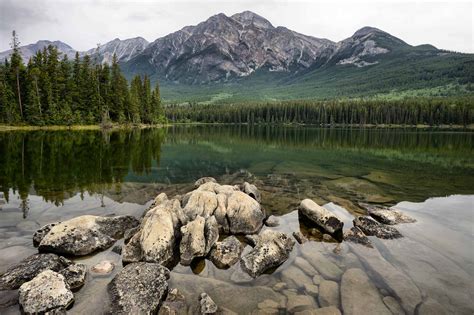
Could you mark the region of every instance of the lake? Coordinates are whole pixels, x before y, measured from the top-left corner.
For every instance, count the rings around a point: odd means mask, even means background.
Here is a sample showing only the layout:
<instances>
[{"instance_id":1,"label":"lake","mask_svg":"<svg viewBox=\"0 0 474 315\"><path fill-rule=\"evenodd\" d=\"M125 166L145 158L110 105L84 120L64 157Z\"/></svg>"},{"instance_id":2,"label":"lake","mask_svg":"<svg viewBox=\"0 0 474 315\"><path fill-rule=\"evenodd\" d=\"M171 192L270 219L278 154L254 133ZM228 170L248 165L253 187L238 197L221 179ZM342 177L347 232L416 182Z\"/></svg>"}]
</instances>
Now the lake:
<instances>
[{"instance_id":1,"label":"lake","mask_svg":"<svg viewBox=\"0 0 474 315\"><path fill-rule=\"evenodd\" d=\"M401 224L395 227L405 236L397 240L382 240L370 236L375 248L370 251L324 239L322 235L312 235L311 241L296 245L287 261L272 272L251 280L243 278L238 264L226 270L218 269L208 260L195 261L190 267L178 265L173 268L170 285L183 291L190 309L196 305L200 291L206 291L218 305L230 311L246 314L258 309L277 309L281 314L295 295L313 296L315 307L322 306L321 293L309 290L309 285L321 289L320 281L333 281L340 292L344 292L340 274L352 267L362 268L373 282L385 304L395 309L401 305L406 311L429 312L430 307L450 313L469 314L473 312L474 257L472 228L474 223L474 132L409 129L359 129L282 126L183 126L160 129L103 132L97 131L58 131L4 132L0 134L0 220L0 273L36 251L31 242L33 232L45 224L85 214L129 214L140 216L161 191L171 196L194 190L194 181L205 176L213 176L222 184L239 184L246 181L256 184L262 194L262 205L268 214L276 215L281 224L274 229L290 234L299 230L308 235L307 227L299 218L296 210L301 200L309 198L340 216L348 230L354 216L367 213L360 203L369 203L393 206L416 219L417 223ZM106 312L106 285L121 268L120 256L108 249L95 255L76 259L90 266L104 259L112 260L118 265L109 277L89 276L86 285L76 293L75 305L70 311L77 314ZM408 303L403 293L411 289L418 291L419 301ZM325 277L325 264L338 271L335 277ZM0 311L4 313L20 313L16 305ZM286 289L278 290L275 286L282 282L286 282ZM313 278L315 271L322 276L318 281ZM239 299L232 292L239 292Z\"/></svg>"}]
</instances>

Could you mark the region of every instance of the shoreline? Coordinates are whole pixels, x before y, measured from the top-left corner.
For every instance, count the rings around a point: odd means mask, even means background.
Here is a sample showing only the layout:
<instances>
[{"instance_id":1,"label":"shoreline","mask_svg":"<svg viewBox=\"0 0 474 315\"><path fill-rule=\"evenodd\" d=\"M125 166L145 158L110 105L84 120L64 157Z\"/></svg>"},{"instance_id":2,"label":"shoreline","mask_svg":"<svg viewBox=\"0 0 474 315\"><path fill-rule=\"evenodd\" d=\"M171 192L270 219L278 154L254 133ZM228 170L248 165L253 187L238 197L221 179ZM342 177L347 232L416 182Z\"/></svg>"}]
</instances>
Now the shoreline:
<instances>
[{"instance_id":1,"label":"shoreline","mask_svg":"<svg viewBox=\"0 0 474 315\"><path fill-rule=\"evenodd\" d=\"M245 123L214 123L192 122L175 122L171 123L153 125L141 124L113 124L112 126L105 128L98 124L96 125L50 125L46 126L24 125L0 125L0 132L19 131L36 131L40 130L47 131L58 131L67 130L71 131L106 130L122 130L137 129L158 128L178 126L235 126L239 125L248 126L253 124ZM420 124L416 125L382 124L327 124L323 125L299 123L285 124L275 124L257 123L252 126L269 126L292 127L309 127L332 128L355 128L361 129L365 128L372 129L426 129L435 130L452 131L456 130L461 131L474 131L474 123L466 126L460 125L428 125Z\"/></svg>"}]
</instances>

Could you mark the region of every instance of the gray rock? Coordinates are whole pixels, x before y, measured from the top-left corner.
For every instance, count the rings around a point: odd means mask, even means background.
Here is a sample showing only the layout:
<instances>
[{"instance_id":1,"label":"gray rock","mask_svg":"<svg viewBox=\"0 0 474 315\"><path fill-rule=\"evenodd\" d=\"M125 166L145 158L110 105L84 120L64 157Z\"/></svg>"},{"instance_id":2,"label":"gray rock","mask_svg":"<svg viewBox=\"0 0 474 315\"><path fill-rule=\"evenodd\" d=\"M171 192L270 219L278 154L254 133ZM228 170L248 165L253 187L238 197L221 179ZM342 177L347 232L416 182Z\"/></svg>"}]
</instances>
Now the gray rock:
<instances>
[{"instance_id":1,"label":"gray rock","mask_svg":"<svg viewBox=\"0 0 474 315\"><path fill-rule=\"evenodd\" d=\"M353 226L351 229L345 232L343 237L345 242L346 241L357 243L368 247L373 248L373 247L369 239L357 226Z\"/></svg>"},{"instance_id":2,"label":"gray rock","mask_svg":"<svg viewBox=\"0 0 474 315\"><path fill-rule=\"evenodd\" d=\"M235 191L228 197L227 202L226 215L228 219L230 232L234 234L252 234L256 233L261 229L265 215L259 203L244 193L239 191Z\"/></svg>"},{"instance_id":3,"label":"gray rock","mask_svg":"<svg viewBox=\"0 0 474 315\"><path fill-rule=\"evenodd\" d=\"M259 191L256 186L247 182L244 182L243 186L242 184L242 191L254 199L258 202L261 202L261 195Z\"/></svg>"},{"instance_id":4,"label":"gray rock","mask_svg":"<svg viewBox=\"0 0 474 315\"><path fill-rule=\"evenodd\" d=\"M323 280L325 281L322 281L319 287L319 294L318 299L320 307L333 306L339 307L339 287L337 283L333 281Z\"/></svg>"},{"instance_id":5,"label":"gray rock","mask_svg":"<svg viewBox=\"0 0 474 315\"><path fill-rule=\"evenodd\" d=\"M0 312L1 310L1 309L5 308L18 304L18 290L1 290L0 293Z\"/></svg>"},{"instance_id":6,"label":"gray rock","mask_svg":"<svg viewBox=\"0 0 474 315\"><path fill-rule=\"evenodd\" d=\"M301 214L312 222L333 235L341 231L343 227L343 222L332 213L328 210L320 206L316 203L310 199L304 199L301 203L299 207L299 212Z\"/></svg>"},{"instance_id":7,"label":"gray rock","mask_svg":"<svg viewBox=\"0 0 474 315\"><path fill-rule=\"evenodd\" d=\"M157 312L168 292L168 285L167 281L170 276L169 270L161 265L154 263L139 262L130 264L124 267L114 278L110 283L108 287L109 295L111 299L111 313L118 314L152 314Z\"/></svg>"},{"instance_id":8,"label":"gray rock","mask_svg":"<svg viewBox=\"0 0 474 315\"><path fill-rule=\"evenodd\" d=\"M66 281L69 286L71 290L77 290L83 286L86 280L87 272L87 266L83 264L73 264L59 271L59 274L63 275L65 277Z\"/></svg>"},{"instance_id":9,"label":"gray rock","mask_svg":"<svg viewBox=\"0 0 474 315\"><path fill-rule=\"evenodd\" d=\"M308 241L308 239L304 234L299 231L295 232L293 232L293 235L295 239L296 239L299 244L302 244Z\"/></svg>"},{"instance_id":10,"label":"gray rock","mask_svg":"<svg viewBox=\"0 0 474 315\"><path fill-rule=\"evenodd\" d=\"M338 281L343 273L341 269L333 262L321 253L315 249L311 247L303 247L301 252L303 257L326 279L334 280Z\"/></svg>"},{"instance_id":11,"label":"gray rock","mask_svg":"<svg viewBox=\"0 0 474 315\"><path fill-rule=\"evenodd\" d=\"M158 315L187 315L187 307L185 297L180 293L178 289L174 288L175 289L170 289L166 299L163 303L159 310Z\"/></svg>"},{"instance_id":12,"label":"gray rock","mask_svg":"<svg viewBox=\"0 0 474 315\"><path fill-rule=\"evenodd\" d=\"M312 285L313 283L311 278L306 275L303 271L298 268L294 266L290 266L281 271L281 281L282 281L289 284L291 288L304 288L305 285Z\"/></svg>"},{"instance_id":13,"label":"gray rock","mask_svg":"<svg viewBox=\"0 0 474 315\"><path fill-rule=\"evenodd\" d=\"M203 177L199 179L194 183L195 188L197 188L202 185L209 182L217 183L217 181L212 177Z\"/></svg>"},{"instance_id":14,"label":"gray rock","mask_svg":"<svg viewBox=\"0 0 474 315\"><path fill-rule=\"evenodd\" d=\"M271 268L276 267L288 259L290 253L295 243L289 236L283 233L270 230L264 230L258 237L257 244L249 253L242 257L241 264L242 269L254 278Z\"/></svg>"},{"instance_id":15,"label":"gray rock","mask_svg":"<svg viewBox=\"0 0 474 315\"><path fill-rule=\"evenodd\" d=\"M190 193L189 199L183 209L184 213L190 220L194 220L197 216L201 216L205 218L209 217L213 214L217 207L217 194L213 191L208 191L203 189L210 185L204 184L198 189ZM219 185L214 183L210 183L208 184Z\"/></svg>"},{"instance_id":16,"label":"gray rock","mask_svg":"<svg viewBox=\"0 0 474 315\"><path fill-rule=\"evenodd\" d=\"M390 296L385 296L383 299L384 304L386 305L388 309L393 313L391 314L400 315L405 315L405 313L398 302L397 303L396 299Z\"/></svg>"},{"instance_id":17,"label":"gray rock","mask_svg":"<svg viewBox=\"0 0 474 315\"><path fill-rule=\"evenodd\" d=\"M117 254L120 255L122 254L122 245L114 245L116 246L112 247L112 251L111 249L112 252Z\"/></svg>"},{"instance_id":18,"label":"gray rock","mask_svg":"<svg viewBox=\"0 0 474 315\"><path fill-rule=\"evenodd\" d=\"M28 257L16 265L7 270L0 278L0 290L6 290L17 289L24 283L31 280L43 271L48 270L59 271L74 263L69 260L54 254L36 254Z\"/></svg>"},{"instance_id":19,"label":"gray rock","mask_svg":"<svg viewBox=\"0 0 474 315\"><path fill-rule=\"evenodd\" d=\"M313 298L311 296L303 295L296 295L288 299L287 308L287 309L290 313L294 313L299 312L306 310L310 310L316 308L315 302Z\"/></svg>"},{"instance_id":20,"label":"gray rock","mask_svg":"<svg viewBox=\"0 0 474 315\"><path fill-rule=\"evenodd\" d=\"M69 287L65 279L62 275L51 270L45 270L34 278L34 279L21 285L19 292L19 303L22 307L23 312L26 314L34 314L50 312L59 310L63 310L70 306L74 301L74 296Z\"/></svg>"},{"instance_id":21,"label":"gray rock","mask_svg":"<svg viewBox=\"0 0 474 315\"><path fill-rule=\"evenodd\" d=\"M357 268L353 268L348 270L342 275L341 286L341 303L344 314L367 314L382 315L384 314L391 315L391 311L386 307L378 290L365 273L365 272Z\"/></svg>"},{"instance_id":22,"label":"gray rock","mask_svg":"<svg viewBox=\"0 0 474 315\"><path fill-rule=\"evenodd\" d=\"M206 256L219 237L217 221L214 216L212 216L206 219L201 216L197 216L194 220L181 227L181 231L182 237L180 245L180 251L181 263L184 265L189 265L194 258Z\"/></svg>"},{"instance_id":23,"label":"gray rock","mask_svg":"<svg viewBox=\"0 0 474 315\"><path fill-rule=\"evenodd\" d=\"M33 236L33 245L36 247L38 247L41 241L44 237L47 233L48 234L52 227L53 227L56 225L62 223L60 222L55 222L46 225L42 227L35 232Z\"/></svg>"},{"instance_id":24,"label":"gray rock","mask_svg":"<svg viewBox=\"0 0 474 315\"><path fill-rule=\"evenodd\" d=\"M62 222L50 227L49 231L42 238L38 246L39 251L81 256L89 254L109 247L114 243L116 239L120 238L127 229L138 225L139 221L135 217L129 216L104 217L88 215L84 215ZM49 228L43 227L37 236L42 233L43 229L47 230Z\"/></svg>"},{"instance_id":25,"label":"gray rock","mask_svg":"<svg viewBox=\"0 0 474 315\"><path fill-rule=\"evenodd\" d=\"M295 313L295 315L341 315L341 314L340 310L336 307L332 306L328 307L324 307L316 309L299 312Z\"/></svg>"},{"instance_id":26,"label":"gray rock","mask_svg":"<svg viewBox=\"0 0 474 315\"><path fill-rule=\"evenodd\" d=\"M136 227L131 228L125 231L124 236L124 244L127 244L136 233L140 230L140 226L136 226Z\"/></svg>"},{"instance_id":27,"label":"gray rock","mask_svg":"<svg viewBox=\"0 0 474 315\"><path fill-rule=\"evenodd\" d=\"M214 301L211 298L207 293L201 293L200 296L200 313L203 314L213 314L217 312L218 308Z\"/></svg>"},{"instance_id":28,"label":"gray rock","mask_svg":"<svg viewBox=\"0 0 474 315\"><path fill-rule=\"evenodd\" d=\"M296 257L294 261L295 266L296 266L309 276L312 277L318 273L312 265L305 259L301 257Z\"/></svg>"},{"instance_id":29,"label":"gray rock","mask_svg":"<svg viewBox=\"0 0 474 315\"><path fill-rule=\"evenodd\" d=\"M360 203L360 205L367 209L370 216L371 216L378 221L384 224L394 225L401 223L411 223L416 222L416 220L406 215L400 211L385 207L377 206L368 204Z\"/></svg>"},{"instance_id":30,"label":"gray rock","mask_svg":"<svg viewBox=\"0 0 474 315\"><path fill-rule=\"evenodd\" d=\"M234 265L240 258L241 253L243 249L243 247L239 240L234 236L229 236L221 242L217 242L211 251L209 255L210 260L219 268L228 268Z\"/></svg>"},{"instance_id":31,"label":"gray rock","mask_svg":"<svg viewBox=\"0 0 474 315\"><path fill-rule=\"evenodd\" d=\"M280 282L276 283L273 287L273 290L276 291L281 291L287 288L288 287L286 283L284 282Z\"/></svg>"},{"instance_id":32,"label":"gray rock","mask_svg":"<svg viewBox=\"0 0 474 315\"><path fill-rule=\"evenodd\" d=\"M98 263L91 268L91 272L99 274L108 274L112 272L115 267L114 263L113 262L108 260L105 260Z\"/></svg>"},{"instance_id":33,"label":"gray rock","mask_svg":"<svg viewBox=\"0 0 474 315\"><path fill-rule=\"evenodd\" d=\"M265 222L265 225L269 227L275 227L279 225L279 219L276 217L272 215L268 217Z\"/></svg>"},{"instance_id":34,"label":"gray rock","mask_svg":"<svg viewBox=\"0 0 474 315\"><path fill-rule=\"evenodd\" d=\"M219 227L217 222L215 216L212 216L208 218L207 217L204 228L205 244L205 252L204 256L206 256L210 251L216 243L219 238Z\"/></svg>"},{"instance_id":35,"label":"gray rock","mask_svg":"<svg viewBox=\"0 0 474 315\"><path fill-rule=\"evenodd\" d=\"M369 217L359 216L353 220L354 226L358 227L362 232L369 236L375 236L379 238L386 239L394 239L403 237L401 233L396 229L390 226L385 225L381 224L374 220Z\"/></svg>"},{"instance_id":36,"label":"gray rock","mask_svg":"<svg viewBox=\"0 0 474 315\"><path fill-rule=\"evenodd\" d=\"M428 298L424 301L417 307L416 312L417 315L432 315L430 314L443 315L448 314L444 308L440 303L435 300L431 298Z\"/></svg>"},{"instance_id":37,"label":"gray rock","mask_svg":"<svg viewBox=\"0 0 474 315\"><path fill-rule=\"evenodd\" d=\"M319 287L313 284L305 284L304 287L304 291L309 295L315 297L317 297L319 293Z\"/></svg>"}]
</instances>

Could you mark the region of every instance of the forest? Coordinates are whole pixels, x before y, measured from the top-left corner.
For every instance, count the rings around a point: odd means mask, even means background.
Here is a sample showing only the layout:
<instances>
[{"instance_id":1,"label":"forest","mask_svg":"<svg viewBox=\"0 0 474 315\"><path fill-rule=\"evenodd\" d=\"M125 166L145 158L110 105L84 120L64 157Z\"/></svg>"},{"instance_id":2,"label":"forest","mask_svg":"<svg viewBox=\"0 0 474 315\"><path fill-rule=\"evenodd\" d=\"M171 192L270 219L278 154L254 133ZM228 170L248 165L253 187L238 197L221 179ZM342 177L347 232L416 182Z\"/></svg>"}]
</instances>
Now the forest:
<instances>
[{"instance_id":1,"label":"forest","mask_svg":"<svg viewBox=\"0 0 474 315\"><path fill-rule=\"evenodd\" d=\"M120 123L135 123L153 124L163 122L164 118L158 83L152 90L149 78L136 76L128 83L121 71L115 55L110 66L96 62L87 55L82 58L76 53L75 59L70 61L66 55L61 57L56 47L51 45L40 51L32 58L25 65L19 51L19 42L17 36L13 33L12 44L13 52L10 59L0 64L0 123L8 124L51 125L91 124L115 122Z\"/></svg>"},{"instance_id":2,"label":"forest","mask_svg":"<svg viewBox=\"0 0 474 315\"><path fill-rule=\"evenodd\" d=\"M167 119L172 122L228 123L273 124L284 124L293 123L327 125L365 125L369 124L402 125L414 125L423 124L432 126L441 125L453 125L468 126L474 122L474 101L472 97L459 97L455 98L413 98L398 100L354 99L348 100L312 101L305 100L264 103L222 104L203 105L199 104L171 105L164 108Z\"/></svg>"}]
</instances>

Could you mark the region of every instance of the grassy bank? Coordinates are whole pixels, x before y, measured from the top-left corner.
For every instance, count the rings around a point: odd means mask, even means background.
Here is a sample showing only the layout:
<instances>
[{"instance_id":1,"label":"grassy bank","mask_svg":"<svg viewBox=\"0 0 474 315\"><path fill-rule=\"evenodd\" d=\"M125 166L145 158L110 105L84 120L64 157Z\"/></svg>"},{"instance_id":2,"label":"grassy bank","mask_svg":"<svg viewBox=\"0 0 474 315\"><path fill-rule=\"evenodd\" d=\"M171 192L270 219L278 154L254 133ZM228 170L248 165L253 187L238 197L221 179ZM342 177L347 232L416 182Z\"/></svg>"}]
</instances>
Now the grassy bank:
<instances>
[{"instance_id":1,"label":"grassy bank","mask_svg":"<svg viewBox=\"0 0 474 315\"><path fill-rule=\"evenodd\" d=\"M72 125L68 126L64 125L49 125L45 126L25 125L10 125L0 124L0 132L11 131L23 131L46 130L50 131L71 130L75 131L86 130L110 130L133 129L158 128L163 127L167 125L161 124L157 125L141 124L113 124L106 127L98 124L94 125Z\"/></svg>"}]
</instances>

